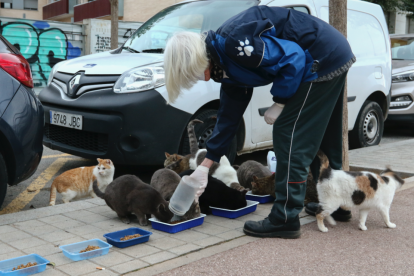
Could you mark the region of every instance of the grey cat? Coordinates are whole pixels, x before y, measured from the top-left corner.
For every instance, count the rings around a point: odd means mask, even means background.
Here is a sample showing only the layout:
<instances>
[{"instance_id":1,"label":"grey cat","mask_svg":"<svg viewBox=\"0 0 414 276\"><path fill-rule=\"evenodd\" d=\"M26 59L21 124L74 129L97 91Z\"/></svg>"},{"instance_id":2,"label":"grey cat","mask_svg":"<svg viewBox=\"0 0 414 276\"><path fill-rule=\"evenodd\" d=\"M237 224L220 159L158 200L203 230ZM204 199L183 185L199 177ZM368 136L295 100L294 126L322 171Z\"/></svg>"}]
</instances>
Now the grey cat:
<instances>
[{"instance_id":1,"label":"grey cat","mask_svg":"<svg viewBox=\"0 0 414 276\"><path fill-rule=\"evenodd\" d=\"M181 177L175 172L169 169L158 169L154 174L151 179L150 185L161 194L161 195L165 200L169 201L181 180ZM184 220L189 220L200 216L200 208L198 203L193 202L190 209L180 218Z\"/></svg>"},{"instance_id":2,"label":"grey cat","mask_svg":"<svg viewBox=\"0 0 414 276\"><path fill-rule=\"evenodd\" d=\"M240 185L246 188L251 189L252 189L253 176L257 176L255 177L260 178L268 177L272 175L272 172L265 166L258 162L251 160L250 160L243 163L238 167L237 171L237 175Z\"/></svg>"},{"instance_id":3,"label":"grey cat","mask_svg":"<svg viewBox=\"0 0 414 276\"><path fill-rule=\"evenodd\" d=\"M111 209L115 211L122 222L129 224L131 215L133 212L137 217L140 225L144 226L148 224L147 219L153 214L160 222L169 222L173 216L173 213L168 209L169 202L163 199L159 192L149 185L140 180L139 178L133 175L124 175L117 178L108 185L104 193L97 187L97 181L94 181L93 188L96 195L104 200Z\"/></svg>"}]
</instances>

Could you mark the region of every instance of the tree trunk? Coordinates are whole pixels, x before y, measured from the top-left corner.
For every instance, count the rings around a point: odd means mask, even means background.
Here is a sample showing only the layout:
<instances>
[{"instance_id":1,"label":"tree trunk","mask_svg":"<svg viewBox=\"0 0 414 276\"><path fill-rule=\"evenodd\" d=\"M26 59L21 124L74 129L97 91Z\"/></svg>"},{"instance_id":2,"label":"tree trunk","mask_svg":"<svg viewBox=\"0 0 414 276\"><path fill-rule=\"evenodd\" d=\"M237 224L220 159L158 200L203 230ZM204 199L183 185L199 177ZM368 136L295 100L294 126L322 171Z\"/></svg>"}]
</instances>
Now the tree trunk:
<instances>
[{"instance_id":1,"label":"tree trunk","mask_svg":"<svg viewBox=\"0 0 414 276\"><path fill-rule=\"evenodd\" d=\"M338 30L347 38L347 0L329 0L329 22L332 26ZM348 171L349 169L349 161L348 150L349 146L348 137L348 119L347 96L347 86L345 82L344 96L343 107L343 121L342 134L343 138L342 149L342 169Z\"/></svg>"},{"instance_id":2,"label":"tree trunk","mask_svg":"<svg viewBox=\"0 0 414 276\"><path fill-rule=\"evenodd\" d=\"M118 0L109 0L111 4L111 49L115 49L118 48Z\"/></svg>"}]
</instances>

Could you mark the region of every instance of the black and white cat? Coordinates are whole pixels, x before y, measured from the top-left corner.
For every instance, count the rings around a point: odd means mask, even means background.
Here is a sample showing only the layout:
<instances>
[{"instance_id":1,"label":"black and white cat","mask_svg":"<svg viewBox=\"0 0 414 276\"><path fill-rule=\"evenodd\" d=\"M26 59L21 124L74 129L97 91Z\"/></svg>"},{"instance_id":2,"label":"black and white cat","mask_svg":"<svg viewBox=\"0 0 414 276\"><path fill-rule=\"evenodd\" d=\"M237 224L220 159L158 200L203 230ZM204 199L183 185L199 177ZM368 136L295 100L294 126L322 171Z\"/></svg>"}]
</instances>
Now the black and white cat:
<instances>
[{"instance_id":1,"label":"black and white cat","mask_svg":"<svg viewBox=\"0 0 414 276\"><path fill-rule=\"evenodd\" d=\"M404 181L390 169L388 168L379 175L369 172L351 172L339 170L333 170L326 161L322 166L317 188L320 207L316 214L317 222L319 230L326 233L328 229L324 224L325 217L330 224L335 225L336 221L330 215L340 207L347 210L354 206L358 208L360 216L359 221L359 228L364 231L368 229L365 224L370 209L377 208L381 214L387 227L392 228L396 227L395 223L390 222L389 216L389 212L396 190L404 184Z\"/></svg>"}]
</instances>

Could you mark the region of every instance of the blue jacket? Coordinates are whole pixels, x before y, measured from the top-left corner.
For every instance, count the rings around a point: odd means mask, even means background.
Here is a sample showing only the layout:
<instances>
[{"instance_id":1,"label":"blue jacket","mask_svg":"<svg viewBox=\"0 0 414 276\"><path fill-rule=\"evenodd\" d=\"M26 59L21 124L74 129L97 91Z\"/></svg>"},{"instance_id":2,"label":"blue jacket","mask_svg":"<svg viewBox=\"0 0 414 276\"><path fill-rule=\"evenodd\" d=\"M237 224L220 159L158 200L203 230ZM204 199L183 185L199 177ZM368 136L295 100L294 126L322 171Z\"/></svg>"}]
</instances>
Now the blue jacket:
<instances>
[{"instance_id":1,"label":"blue jacket","mask_svg":"<svg viewBox=\"0 0 414 276\"><path fill-rule=\"evenodd\" d=\"M294 94L301 83L311 81L335 71L354 58L350 45L344 36L329 24L313 16L297 11L278 7L256 6L244 11L226 21L216 32L210 30L206 35L206 46L210 58L223 69L226 75L221 81L220 105L216 126L211 137L207 143L208 152L206 157L218 162L221 156L227 152L229 145L234 137L245 110L251 98L253 87L262 86L272 83L271 93L275 102L286 103Z\"/></svg>"}]
</instances>

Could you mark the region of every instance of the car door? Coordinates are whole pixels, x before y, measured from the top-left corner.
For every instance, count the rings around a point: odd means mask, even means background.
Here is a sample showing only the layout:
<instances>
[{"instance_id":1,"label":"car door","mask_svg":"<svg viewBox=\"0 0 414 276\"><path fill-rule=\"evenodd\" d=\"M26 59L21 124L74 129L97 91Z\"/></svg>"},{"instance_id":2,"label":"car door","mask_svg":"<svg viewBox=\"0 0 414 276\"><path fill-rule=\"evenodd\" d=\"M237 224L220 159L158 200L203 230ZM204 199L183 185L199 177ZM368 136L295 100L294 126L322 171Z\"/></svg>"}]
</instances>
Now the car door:
<instances>
[{"instance_id":1,"label":"car door","mask_svg":"<svg viewBox=\"0 0 414 276\"><path fill-rule=\"evenodd\" d=\"M272 84L264 86L255 88L254 89L251 105L251 139L253 144L256 144L256 148L266 148L272 146L272 133L273 127L267 124L264 120L264 112L273 104L272 95L271 96L270 91ZM300 0L296 1L286 0L275 0L268 4L268 6L278 6L285 7L293 9L310 14L315 14L315 7L312 0Z\"/></svg>"}]
</instances>

